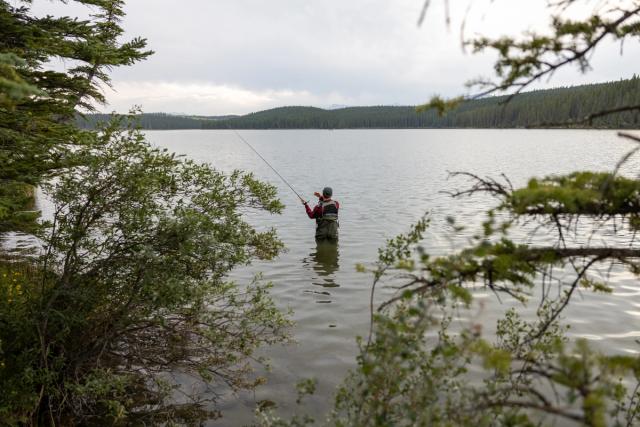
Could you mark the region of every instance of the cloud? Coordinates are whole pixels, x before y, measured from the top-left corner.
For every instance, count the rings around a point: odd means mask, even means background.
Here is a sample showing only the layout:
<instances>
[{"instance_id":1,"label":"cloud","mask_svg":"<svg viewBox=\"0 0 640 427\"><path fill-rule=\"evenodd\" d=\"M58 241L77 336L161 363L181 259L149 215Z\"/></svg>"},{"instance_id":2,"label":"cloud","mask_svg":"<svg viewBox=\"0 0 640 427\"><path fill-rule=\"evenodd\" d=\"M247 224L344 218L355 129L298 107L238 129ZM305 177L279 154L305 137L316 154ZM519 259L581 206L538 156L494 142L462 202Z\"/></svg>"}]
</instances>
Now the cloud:
<instances>
[{"instance_id":1,"label":"cloud","mask_svg":"<svg viewBox=\"0 0 640 427\"><path fill-rule=\"evenodd\" d=\"M129 0L126 4L125 37L145 36L155 53L148 61L112 71L116 93L107 92L111 109L121 111L139 103L148 111L164 111L203 114L244 113L274 106L295 104L325 106L333 104L359 105L368 104L417 104L436 94L451 96L464 92L464 82L482 75L491 75L494 55L490 53L478 55L465 54L461 49L459 29L463 19L467 18L465 35L485 34L496 36L543 29L548 25L549 16L545 1L515 0L451 0L451 26L445 24L444 1L433 1L422 27L416 24L424 0L327 0L319 1L281 0L262 1L256 0ZM636 43L627 47L623 58L618 55L618 46L607 44L594 55L594 73L583 75L574 69L560 72L550 81L540 83L537 88L617 79L637 72L633 59L640 51ZM86 14L86 10L71 2L66 6L58 2L39 1L33 4L41 13ZM569 12L582 17L593 9L593 2L584 1L586 5Z\"/></svg>"},{"instance_id":2,"label":"cloud","mask_svg":"<svg viewBox=\"0 0 640 427\"><path fill-rule=\"evenodd\" d=\"M204 83L162 82L139 82L125 81L117 84L115 92L107 88L106 93L110 103L104 110L109 111L126 112L134 105L142 107L144 111L151 112L165 111L165 112L207 115L242 114L258 110L271 108L286 105L316 105L328 107L334 104L353 104L359 102L353 98L347 98L337 93L329 93L322 95L316 95L307 91L283 90L271 90L253 91L244 88Z\"/></svg>"}]
</instances>

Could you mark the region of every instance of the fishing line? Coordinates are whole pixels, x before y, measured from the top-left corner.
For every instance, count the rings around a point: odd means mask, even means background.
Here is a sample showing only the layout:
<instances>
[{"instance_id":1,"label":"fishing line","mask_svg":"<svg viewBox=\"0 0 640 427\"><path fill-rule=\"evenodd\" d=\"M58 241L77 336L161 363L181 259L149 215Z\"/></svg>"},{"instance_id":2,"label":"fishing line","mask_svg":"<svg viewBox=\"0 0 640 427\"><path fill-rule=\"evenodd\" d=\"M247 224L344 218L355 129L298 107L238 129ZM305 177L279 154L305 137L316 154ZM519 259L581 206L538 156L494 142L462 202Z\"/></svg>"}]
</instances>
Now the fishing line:
<instances>
[{"instance_id":1,"label":"fishing line","mask_svg":"<svg viewBox=\"0 0 640 427\"><path fill-rule=\"evenodd\" d=\"M231 129L238 137L242 141L260 158L265 162L282 181L293 191L300 200L304 202L304 200L288 182L261 154L247 141L242 136L237 130Z\"/></svg>"}]
</instances>

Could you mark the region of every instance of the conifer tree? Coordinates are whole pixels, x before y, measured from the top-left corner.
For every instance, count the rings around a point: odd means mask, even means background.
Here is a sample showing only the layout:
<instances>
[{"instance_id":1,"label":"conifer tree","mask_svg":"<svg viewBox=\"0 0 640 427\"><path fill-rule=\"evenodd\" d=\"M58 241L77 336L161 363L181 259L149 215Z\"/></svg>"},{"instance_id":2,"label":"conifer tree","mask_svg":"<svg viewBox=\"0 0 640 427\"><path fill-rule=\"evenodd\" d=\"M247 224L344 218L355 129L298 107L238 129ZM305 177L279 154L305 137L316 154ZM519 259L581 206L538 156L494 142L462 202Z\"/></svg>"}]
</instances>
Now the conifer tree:
<instances>
[{"instance_id":1,"label":"conifer tree","mask_svg":"<svg viewBox=\"0 0 640 427\"><path fill-rule=\"evenodd\" d=\"M123 0L75 0L92 10L91 18L84 20L75 18L47 16L39 17L31 14L31 1L0 2L0 113L0 232L19 229L32 229L37 215L29 208L33 201L33 187L45 177L66 164L69 147L82 144L87 135L77 129L73 121L77 112L93 111L95 104L105 102L101 88L109 84L108 71L114 67L130 65L149 56L152 52L145 49L146 41L138 37L124 43L120 41L123 31L119 23L123 15ZM67 61L75 66L65 71L56 70L51 64L58 61Z\"/></svg>"}]
</instances>

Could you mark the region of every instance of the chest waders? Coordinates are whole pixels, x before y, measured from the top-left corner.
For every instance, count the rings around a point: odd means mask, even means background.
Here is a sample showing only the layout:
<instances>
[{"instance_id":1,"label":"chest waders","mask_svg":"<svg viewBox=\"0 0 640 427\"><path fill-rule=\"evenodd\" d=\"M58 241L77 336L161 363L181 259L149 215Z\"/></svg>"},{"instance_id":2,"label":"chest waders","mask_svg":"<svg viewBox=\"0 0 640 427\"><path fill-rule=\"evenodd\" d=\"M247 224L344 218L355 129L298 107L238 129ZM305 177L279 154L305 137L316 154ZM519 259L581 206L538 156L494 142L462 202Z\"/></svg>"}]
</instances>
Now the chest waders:
<instances>
[{"instance_id":1,"label":"chest waders","mask_svg":"<svg viewBox=\"0 0 640 427\"><path fill-rule=\"evenodd\" d=\"M315 237L318 240L338 240L338 230L339 226L338 217L338 208L333 200L320 202L320 206L322 207L322 215L320 218L316 218L316 223L317 225Z\"/></svg>"}]
</instances>

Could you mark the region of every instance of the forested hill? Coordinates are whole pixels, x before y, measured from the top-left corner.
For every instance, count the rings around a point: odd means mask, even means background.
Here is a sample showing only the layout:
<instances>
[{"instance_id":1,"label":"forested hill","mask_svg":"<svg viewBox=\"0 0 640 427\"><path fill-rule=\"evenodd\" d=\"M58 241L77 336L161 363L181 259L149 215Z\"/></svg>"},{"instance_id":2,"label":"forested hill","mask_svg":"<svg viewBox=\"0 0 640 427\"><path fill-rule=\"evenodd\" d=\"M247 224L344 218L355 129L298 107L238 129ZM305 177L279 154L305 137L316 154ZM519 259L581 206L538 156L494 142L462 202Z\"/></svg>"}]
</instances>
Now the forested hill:
<instances>
[{"instance_id":1,"label":"forested hill","mask_svg":"<svg viewBox=\"0 0 640 427\"><path fill-rule=\"evenodd\" d=\"M240 116L224 116L212 117L171 115L162 113L144 114L140 115L140 124L145 129L302 129L306 128L325 129L370 128L518 128L531 126L554 127L559 123L567 123L571 126L605 128L640 128L640 112L629 111L594 119L591 124L581 122L590 115L605 110L609 110L629 105L640 105L640 78L635 76L630 79L613 82L535 91L520 94L504 105L505 97L493 97L466 102L442 118L433 111L418 114L413 106L386 106L352 107L329 110L311 107L282 107ZM90 115L79 123L85 127L93 127L97 121L106 120L107 115Z\"/></svg>"}]
</instances>

